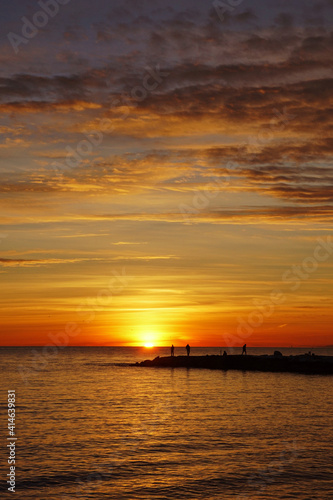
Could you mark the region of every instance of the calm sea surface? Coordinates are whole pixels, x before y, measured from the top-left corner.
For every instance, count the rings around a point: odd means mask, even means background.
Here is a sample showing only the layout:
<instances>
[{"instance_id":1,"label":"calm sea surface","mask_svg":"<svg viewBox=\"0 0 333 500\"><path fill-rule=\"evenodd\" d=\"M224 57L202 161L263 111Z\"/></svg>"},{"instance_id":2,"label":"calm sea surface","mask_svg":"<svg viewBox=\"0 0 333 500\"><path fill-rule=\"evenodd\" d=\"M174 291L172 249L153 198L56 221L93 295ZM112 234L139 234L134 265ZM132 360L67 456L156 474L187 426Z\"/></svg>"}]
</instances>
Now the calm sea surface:
<instances>
[{"instance_id":1,"label":"calm sea surface","mask_svg":"<svg viewBox=\"0 0 333 500\"><path fill-rule=\"evenodd\" d=\"M88 347L46 351L41 348L0 348L1 390L1 447L0 452L1 498L48 500L82 499L151 500L183 499L200 500L281 499L326 500L333 498L332 409L333 377L314 375L185 369L132 368L128 363L170 354L168 349L115 348ZM16 390L16 494L8 492L6 482L9 470L7 440L7 390ZM193 354L219 354L218 348L202 349L191 349ZM249 349L249 354L273 353L274 349ZM298 353L306 350L279 349L285 354ZM313 350L319 354L333 355L333 350ZM176 349L175 355L185 354L185 349Z\"/></svg>"}]
</instances>

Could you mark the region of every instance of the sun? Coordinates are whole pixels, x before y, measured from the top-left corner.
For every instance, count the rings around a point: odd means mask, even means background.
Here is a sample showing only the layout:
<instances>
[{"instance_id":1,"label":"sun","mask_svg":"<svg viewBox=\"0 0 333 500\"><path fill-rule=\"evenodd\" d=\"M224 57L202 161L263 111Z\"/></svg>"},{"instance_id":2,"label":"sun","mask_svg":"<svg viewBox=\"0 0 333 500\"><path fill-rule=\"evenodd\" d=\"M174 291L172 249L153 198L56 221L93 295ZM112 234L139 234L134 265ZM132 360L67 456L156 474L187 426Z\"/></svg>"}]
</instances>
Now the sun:
<instances>
[{"instance_id":1,"label":"sun","mask_svg":"<svg viewBox=\"0 0 333 500\"><path fill-rule=\"evenodd\" d=\"M161 333L156 329L152 327L147 327L147 325L138 326L138 332L136 336L136 342L138 346L141 346L147 349L156 348L156 346L163 345L163 337Z\"/></svg>"}]
</instances>

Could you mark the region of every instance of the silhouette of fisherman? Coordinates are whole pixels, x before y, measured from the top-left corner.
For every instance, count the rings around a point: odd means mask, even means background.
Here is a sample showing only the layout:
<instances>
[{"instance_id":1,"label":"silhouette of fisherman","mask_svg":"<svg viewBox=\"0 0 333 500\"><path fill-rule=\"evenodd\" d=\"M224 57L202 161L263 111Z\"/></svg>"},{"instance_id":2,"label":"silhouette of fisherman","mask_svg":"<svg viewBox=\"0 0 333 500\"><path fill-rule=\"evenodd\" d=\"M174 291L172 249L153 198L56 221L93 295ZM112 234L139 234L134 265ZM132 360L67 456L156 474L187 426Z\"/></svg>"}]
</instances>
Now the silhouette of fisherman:
<instances>
[{"instance_id":1,"label":"silhouette of fisherman","mask_svg":"<svg viewBox=\"0 0 333 500\"><path fill-rule=\"evenodd\" d=\"M246 356L246 344L244 344L242 348L242 355L245 354Z\"/></svg>"},{"instance_id":2,"label":"silhouette of fisherman","mask_svg":"<svg viewBox=\"0 0 333 500\"><path fill-rule=\"evenodd\" d=\"M190 347L188 343L186 346L187 356L191 355L190 354Z\"/></svg>"},{"instance_id":3,"label":"silhouette of fisherman","mask_svg":"<svg viewBox=\"0 0 333 500\"><path fill-rule=\"evenodd\" d=\"M175 356L174 355L174 346L172 343L171 350L171 357Z\"/></svg>"}]
</instances>

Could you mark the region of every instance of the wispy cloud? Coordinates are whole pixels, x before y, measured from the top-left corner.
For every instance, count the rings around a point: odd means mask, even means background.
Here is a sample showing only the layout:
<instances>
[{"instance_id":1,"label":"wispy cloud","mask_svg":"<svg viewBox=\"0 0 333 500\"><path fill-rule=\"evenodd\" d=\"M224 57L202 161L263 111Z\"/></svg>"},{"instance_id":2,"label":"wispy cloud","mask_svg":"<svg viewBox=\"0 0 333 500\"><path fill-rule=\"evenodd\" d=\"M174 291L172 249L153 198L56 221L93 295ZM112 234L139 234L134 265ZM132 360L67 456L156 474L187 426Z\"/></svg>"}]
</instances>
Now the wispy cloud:
<instances>
[{"instance_id":1,"label":"wispy cloud","mask_svg":"<svg viewBox=\"0 0 333 500\"><path fill-rule=\"evenodd\" d=\"M113 245L145 245L149 243L147 242L130 242L118 241L120 242L115 242L111 244Z\"/></svg>"}]
</instances>

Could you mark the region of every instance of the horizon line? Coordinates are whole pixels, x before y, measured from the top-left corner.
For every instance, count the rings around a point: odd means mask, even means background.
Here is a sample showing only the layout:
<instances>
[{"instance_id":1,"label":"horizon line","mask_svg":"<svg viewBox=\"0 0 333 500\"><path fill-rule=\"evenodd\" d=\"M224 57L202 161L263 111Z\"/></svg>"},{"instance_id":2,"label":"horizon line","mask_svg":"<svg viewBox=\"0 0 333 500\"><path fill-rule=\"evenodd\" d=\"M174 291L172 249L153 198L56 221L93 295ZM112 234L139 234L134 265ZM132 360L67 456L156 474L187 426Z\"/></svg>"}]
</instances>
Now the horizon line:
<instances>
[{"instance_id":1,"label":"horizon line","mask_svg":"<svg viewBox=\"0 0 333 500\"><path fill-rule=\"evenodd\" d=\"M97 347L112 348L116 347L123 348L143 348L149 350L159 348L170 348L172 345L159 345L148 347L144 345L88 345L90 344L82 345L72 345L60 346L53 344L41 344L27 345L0 345L0 348L13 347L56 347L60 349L66 348L77 347ZM290 345L292 346L285 345L281 345L269 346L265 345L261 346L248 346L247 344L247 349L259 349L265 348L269 349L274 348L313 348L333 348L333 345ZM191 346L191 348L206 348L229 349L235 349L242 348L242 346L225 346L215 345L213 346ZM175 348L185 348L185 346L181 345L174 345Z\"/></svg>"}]
</instances>

